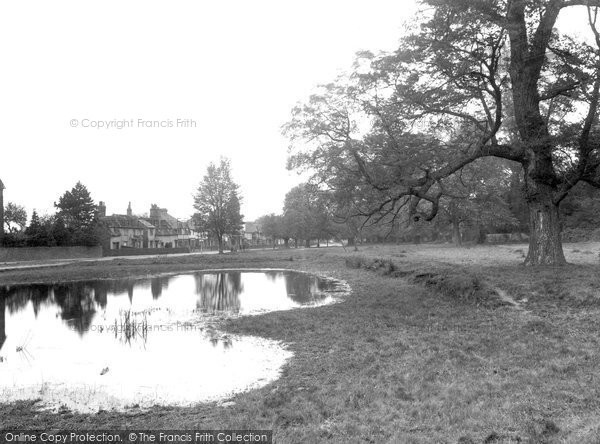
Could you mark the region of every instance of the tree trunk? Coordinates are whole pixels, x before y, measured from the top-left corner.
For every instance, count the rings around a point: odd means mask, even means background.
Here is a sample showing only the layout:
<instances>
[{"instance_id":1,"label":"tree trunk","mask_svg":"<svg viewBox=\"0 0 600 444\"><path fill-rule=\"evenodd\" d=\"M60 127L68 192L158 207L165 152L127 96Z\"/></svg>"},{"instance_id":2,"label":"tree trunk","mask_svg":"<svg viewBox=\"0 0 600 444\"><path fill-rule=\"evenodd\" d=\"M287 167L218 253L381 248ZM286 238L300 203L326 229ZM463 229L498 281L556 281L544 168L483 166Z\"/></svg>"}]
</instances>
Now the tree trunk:
<instances>
[{"instance_id":1,"label":"tree trunk","mask_svg":"<svg viewBox=\"0 0 600 444\"><path fill-rule=\"evenodd\" d=\"M525 265L563 265L567 263L563 252L561 236L561 224L559 216L559 206L554 204L551 189L546 185L538 185L536 186L538 193L531 195L528 203L530 227L529 249L528 254L525 260Z\"/></svg>"},{"instance_id":2,"label":"tree trunk","mask_svg":"<svg viewBox=\"0 0 600 444\"><path fill-rule=\"evenodd\" d=\"M486 243L486 231L480 223L477 227L477 232L476 230L477 238L476 243L480 245L482 245Z\"/></svg>"},{"instance_id":3,"label":"tree trunk","mask_svg":"<svg viewBox=\"0 0 600 444\"><path fill-rule=\"evenodd\" d=\"M218 244L218 250L219 254L222 254L224 252L223 249L223 241L222 236L217 236Z\"/></svg>"},{"instance_id":4,"label":"tree trunk","mask_svg":"<svg viewBox=\"0 0 600 444\"><path fill-rule=\"evenodd\" d=\"M524 149L524 158L521 162L524 168L525 188L525 195L528 206L530 231L529 250L524 265L564 265L566 261L563 253L558 205L554 200L555 193L561 180L554 169L552 155L554 140L548 128L547 117L542 113L540 105L542 101L538 87L552 29L564 4L559 1L548 2L548 7L532 41L528 41L526 15L527 2L523 1L508 2L507 28L511 44L510 66L509 70L512 86L514 117Z\"/></svg>"},{"instance_id":5,"label":"tree trunk","mask_svg":"<svg viewBox=\"0 0 600 444\"><path fill-rule=\"evenodd\" d=\"M310 248L310 239L306 239L308 240L305 240L305 246L306 248Z\"/></svg>"},{"instance_id":6,"label":"tree trunk","mask_svg":"<svg viewBox=\"0 0 600 444\"><path fill-rule=\"evenodd\" d=\"M460 230L460 223L459 221L455 216L452 220L452 239L455 246L461 246L462 244L462 240Z\"/></svg>"}]
</instances>

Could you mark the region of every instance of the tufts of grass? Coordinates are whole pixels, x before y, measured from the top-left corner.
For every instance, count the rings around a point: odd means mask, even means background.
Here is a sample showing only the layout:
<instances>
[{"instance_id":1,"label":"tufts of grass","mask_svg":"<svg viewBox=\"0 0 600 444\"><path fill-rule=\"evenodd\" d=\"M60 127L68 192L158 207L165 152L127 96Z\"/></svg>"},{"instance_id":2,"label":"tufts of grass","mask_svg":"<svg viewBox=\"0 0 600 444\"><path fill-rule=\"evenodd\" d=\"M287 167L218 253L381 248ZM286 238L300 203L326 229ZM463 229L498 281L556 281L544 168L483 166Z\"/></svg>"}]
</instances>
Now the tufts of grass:
<instances>
[{"instance_id":1,"label":"tufts of grass","mask_svg":"<svg viewBox=\"0 0 600 444\"><path fill-rule=\"evenodd\" d=\"M398 269L397 265L390 259L380 258L371 259L364 256L351 256L345 260L347 268L360 269L364 269L376 272L382 276L393 276Z\"/></svg>"},{"instance_id":2,"label":"tufts of grass","mask_svg":"<svg viewBox=\"0 0 600 444\"><path fill-rule=\"evenodd\" d=\"M467 273L459 273L450 271L439 273L427 273L415 275L413 281L417 283L421 283L428 287L433 287L438 291L450 297L479 305L487 304L491 301L498 302L495 297L495 293L484 284L478 276Z\"/></svg>"},{"instance_id":3,"label":"tufts of grass","mask_svg":"<svg viewBox=\"0 0 600 444\"><path fill-rule=\"evenodd\" d=\"M354 255L356 256L351 256L346 258L345 260L345 264L347 268L356 269L366 268L366 266L369 261L365 256Z\"/></svg>"},{"instance_id":4,"label":"tufts of grass","mask_svg":"<svg viewBox=\"0 0 600 444\"><path fill-rule=\"evenodd\" d=\"M370 258L366 256L356 255L345 258L345 263L348 268L357 269L362 269L377 272L380 276L399 277L408 277L412 282L426 286L452 298L479 305L485 305L489 306L504 305L497 297L496 293L491 289L476 275L460 270L447 269L439 271L434 267L430 267L430 271L414 270L400 266L390 259L382 258Z\"/></svg>"}]
</instances>

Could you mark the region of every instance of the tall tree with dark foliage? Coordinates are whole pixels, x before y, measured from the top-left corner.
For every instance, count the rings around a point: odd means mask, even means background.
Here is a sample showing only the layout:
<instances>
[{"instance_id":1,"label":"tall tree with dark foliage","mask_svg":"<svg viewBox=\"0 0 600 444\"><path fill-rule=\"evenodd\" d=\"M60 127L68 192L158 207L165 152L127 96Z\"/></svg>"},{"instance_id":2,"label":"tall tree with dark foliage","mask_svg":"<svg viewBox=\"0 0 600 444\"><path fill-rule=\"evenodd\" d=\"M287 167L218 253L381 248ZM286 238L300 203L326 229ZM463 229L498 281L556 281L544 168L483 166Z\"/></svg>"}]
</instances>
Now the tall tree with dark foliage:
<instances>
[{"instance_id":1,"label":"tall tree with dark foliage","mask_svg":"<svg viewBox=\"0 0 600 444\"><path fill-rule=\"evenodd\" d=\"M60 231L67 231L69 240L70 243L76 245L98 245L100 242L100 231L97 215L97 208L88 189L79 181L70 191L66 191L55 205L58 211L55 219L60 223Z\"/></svg>"}]
</instances>

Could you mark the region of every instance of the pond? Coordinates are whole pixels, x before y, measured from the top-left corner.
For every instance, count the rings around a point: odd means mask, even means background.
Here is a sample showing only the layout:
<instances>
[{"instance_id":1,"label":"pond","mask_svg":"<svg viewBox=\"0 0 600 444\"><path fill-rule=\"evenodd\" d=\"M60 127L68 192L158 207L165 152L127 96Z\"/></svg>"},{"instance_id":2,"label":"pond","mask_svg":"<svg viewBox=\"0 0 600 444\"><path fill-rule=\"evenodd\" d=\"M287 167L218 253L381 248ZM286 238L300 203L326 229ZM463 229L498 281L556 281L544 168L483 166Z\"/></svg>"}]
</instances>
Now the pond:
<instances>
[{"instance_id":1,"label":"pond","mask_svg":"<svg viewBox=\"0 0 600 444\"><path fill-rule=\"evenodd\" d=\"M218 320L228 316L253 315L270 311L319 306L334 302L338 293L346 291L345 283L297 272L268 270L245 271L223 270L133 279L84 281L46 285L20 285L0 288L0 399L7 401L22 399L40 399L49 408L65 407L84 412L113 409L143 408L155 405L190 405L200 402L227 398L235 393L265 385L278 377L281 368L292 354L280 343L250 336L230 336L218 331Z\"/></svg>"}]
</instances>

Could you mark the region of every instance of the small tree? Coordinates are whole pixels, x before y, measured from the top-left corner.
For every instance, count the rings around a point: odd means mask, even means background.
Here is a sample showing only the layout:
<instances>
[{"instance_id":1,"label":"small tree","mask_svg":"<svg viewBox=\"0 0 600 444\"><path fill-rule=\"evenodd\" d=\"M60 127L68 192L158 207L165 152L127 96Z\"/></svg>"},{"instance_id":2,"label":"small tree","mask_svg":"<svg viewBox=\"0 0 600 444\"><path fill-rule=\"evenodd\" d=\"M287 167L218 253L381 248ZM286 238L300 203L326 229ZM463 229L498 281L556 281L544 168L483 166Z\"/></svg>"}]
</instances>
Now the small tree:
<instances>
[{"instance_id":1,"label":"small tree","mask_svg":"<svg viewBox=\"0 0 600 444\"><path fill-rule=\"evenodd\" d=\"M276 241L280 239L284 241L286 249L289 247L289 240L290 236L289 234L282 215L276 215L272 213L272 214L265 215L259 218L257 222L261 228L263 233L268 237L272 238L274 243L273 247L275 248Z\"/></svg>"},{"instance_id":2,"label":"small tree","mask_svg":"<svg viewBox=\"0 0 600 444\"><path fill-rule=\"evenodd\" d=\"M59 225L53 230L60 234L60 238L65 242L78 245L96 245L100 243L98 222L97 215L97 208L88 190L81 182L77 182L73 189L64 193L55 205L58 210L55 222Z\"/></svg>"},{"instance_id":3,"label":"small tree","mask_svg":"<svg viewBox=\"0 0 600 444\"><path fill-rule=\"evenodd\" d=\"M27 244L34 247L49 246L57 245L52 233L53 218L47 216L40 218L34 209L29 226L25 229L25 233L27 240Z\"/></svg>"},{"instance_id":4,"label":"small tree","mask_svg":"<svg viewBox=\"0 0 600 444\"><path fill-rule=\"evenodd\" d=\"M23 230L27 223L27 213L24 207L11 202L10 202L5 206L4 217L4 224L5 228L8 233L15 233Z\"/></svg>"},{"instance_id":5,"label":"small tree","mask_svg":"<svg viewBox=\"0 0 600 444\"><path fill-rule=\"evenodd\" d=\"M194 208L198 211L194 216L195 224L200 231L205 231L216 238L219 248L219 253L223 253L223 244L224 236L233 236L238 235L242 227L243 218L240 212L240 197L238 192L239 186L232 181L229 159L221 159L219 166L212 163L207 167L207 172L199 186L194 197Z\"/></svg>"},{"instance_id":6,"label":"small tree","mask_svg":"<svg viewBox=\"0 0 600 444\"><path fill-rule=\"evenodd\" d=\"M284 218L293 238L305 240L306 247L310 247L310 239L316 239L319 246L319 239L330 237L331 216L326 209L326 195L314 185L308 183L299 185L291 189L285 196L284 211Z\"/></svg>"},{"instance_id":7,"label":"small tree","mask_svg":"<svg viewBox=\"0 0 600 444\"><path fill-rule=\"evenodd\" d=\"M71 191L67 191L59 198L59 202L54 204L68 229L75 231L84 230L92 225L96 214L96 206L88 190L81 182L77 182Z\"/></svg>"},{"instance_id":8,"label":"small tree","mask_svg":"<svg viewBox=\"0 0 600 444\"><path fill-rule=\"evenodd\" d=\"M52 222L51 229L51 234L57 245L62 246L70 245L72 241L72 236L71 232L67 229L63 219L60 215L56 216Z\"/></svg>"}]
</instances>

